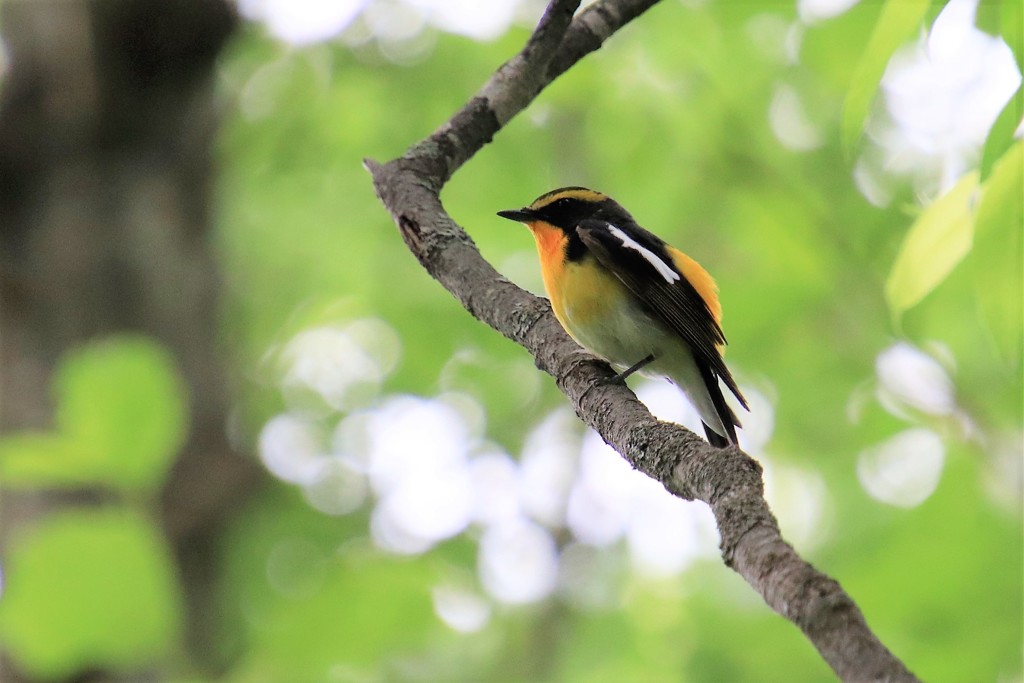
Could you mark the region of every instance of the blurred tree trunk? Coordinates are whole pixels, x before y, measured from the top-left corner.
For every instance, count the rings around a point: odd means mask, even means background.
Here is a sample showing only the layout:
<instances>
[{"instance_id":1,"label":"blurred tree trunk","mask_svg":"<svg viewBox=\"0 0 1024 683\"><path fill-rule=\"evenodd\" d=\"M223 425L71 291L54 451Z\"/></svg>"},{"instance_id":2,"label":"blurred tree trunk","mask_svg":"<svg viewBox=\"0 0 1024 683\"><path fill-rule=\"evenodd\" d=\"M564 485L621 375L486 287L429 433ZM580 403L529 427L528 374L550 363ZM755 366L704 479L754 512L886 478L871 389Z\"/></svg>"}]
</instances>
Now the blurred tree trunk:
<instances>
[{"instance_id":1,"label":"blurred tree trunk","mask_svg":"<svg viewBox=\"0 0 1024 683\"><path fill-rule=\"evenodd\" d=\"M119 331L138 331L154 338L172 350L191 392L190 436L165 485L160 512L188 600L187 645L198 670L213 671L223 666L215 650L216 540L226 518L262 480L258 466L232 450L225 431L229 405L223 349L217 347L219 275L210 240L214 171L212 149L218 118L213 89L215 58L236 25L234 10L223 0L96 0L3 2L0 23L9 56L0 96L0 334L0 430L45 429L52 425L49 377L59 356L88 340ZM31 495L3 493L3 541L14 528L62 505L88 504L92 492ZM24 680L4 657L0 680ZM109 672L82 673L89 680L113 678Z\"/></svg>"}]
</instances>

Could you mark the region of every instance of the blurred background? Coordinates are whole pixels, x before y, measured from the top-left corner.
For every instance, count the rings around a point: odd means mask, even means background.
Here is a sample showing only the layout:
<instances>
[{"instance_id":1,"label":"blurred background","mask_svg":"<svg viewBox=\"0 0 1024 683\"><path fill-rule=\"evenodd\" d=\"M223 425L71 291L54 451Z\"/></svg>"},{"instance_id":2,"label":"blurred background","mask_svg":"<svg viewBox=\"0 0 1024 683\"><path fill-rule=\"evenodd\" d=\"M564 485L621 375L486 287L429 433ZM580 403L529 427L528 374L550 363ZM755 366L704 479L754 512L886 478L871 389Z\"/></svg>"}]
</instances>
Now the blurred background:
<instances>
[{"instance_id":1,"label":"blurred background","mask_svg":"<svg viewBox=\"0 0 1024 683\"><path fill-rule=\"evenodd\" d=\"M823 681L833 675L795 626L774 614L718 557L716 525L705 505L678 500L630 467L580 422L526 352L471 318L412 258L375 196L361 159L390 160L446 120L524 41L545 7L538 0L192 0L4 1L0 6L0 542L3 554L0 612L3 681L628 681ZM740 444L764 466L767 495L786 537L805 558L843 584L883 642L925 681L1022 681L1024 542L1022 538L1022 201L1022 8L1017 1L664 0L555 82L452 179L441 195L447 209L499 271L528 290L543 293L530 234L494 215L560 185L586 185L616 196L640 221L705 265L720 285L730 365L750 403ZM633 388L657 415L699 428L694 412L668 383L637 379Z\"/></svg>"}]
</instances>

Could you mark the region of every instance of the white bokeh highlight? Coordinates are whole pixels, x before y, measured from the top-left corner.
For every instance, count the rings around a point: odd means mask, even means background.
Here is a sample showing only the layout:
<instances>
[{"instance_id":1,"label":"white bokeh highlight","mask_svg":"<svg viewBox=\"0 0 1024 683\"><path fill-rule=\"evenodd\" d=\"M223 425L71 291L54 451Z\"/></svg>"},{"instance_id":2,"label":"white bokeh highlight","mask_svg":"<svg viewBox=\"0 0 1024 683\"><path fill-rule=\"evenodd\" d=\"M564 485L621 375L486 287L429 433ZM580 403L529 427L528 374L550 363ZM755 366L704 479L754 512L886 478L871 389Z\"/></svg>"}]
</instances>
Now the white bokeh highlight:
<instances>
[{"instance_id":1,"label":"white bokeh highlight","mask_svg":"<svg viewBox=\"0 0 1024 683\"><path fill-rule=\"evenodd\" d=\"M643 574L654 576L668 576L684 570L697 559L717 555L717 530L710 512L702 505L681 500L671 494L659 483L635 470L594 432L585 434L581 451L580 473L570 493L567 523L575 538L589 545L606 548L624 540L632 566Z\"/></svg>"},{"instance_id":2,"label":"white bokeh highlight","mask_svg":"<svg viewBox=\"0 0 1024 683\"><path fill-rule=\"evenodd\" d=\"M435 587L432 592L432 598L435 612L444 623L455 631L462 633L473 633L479 631L486 626L490 619L492 610L489 601L483 596L464 588L446 584Z\"/></svg>"},{"instance_id":3,"label":"white bokeh highlight","mask_svg":"<svg viewBox=\"0 0 1024 683\"><path fill-rule=\"evenodd\" d=\"M909 508L918 506L930 497L938 486L945 463L945 448L941 438L932 430L921 428L912 428L899 433L882 443L861 453L858 458L857 467L858 478L866 492L877 500L895 506Z\"/></svg>"},{"instance_id":4,"label":"white bokeh highlight","mask_svg":"<svg viewBox=\"0 0 1024 683\"><path fill-rule=\"evenodd\" d=\"M595 546L607 546L621 539L625 532L631 511L637 473L593 431L588 431L584 438L581 452L579 476L572 488L568 502L567 525L577 539Z\"/></svg>"},{"instance_id":5,"label":"white bokeh highlight","mask_svg":"<svg viewBox=\"0 0 1024 683\"><path fill-rule=\"evenodd\" d=\"M812 550L826 539L831 525L832 510L824 478L818 471L788 463L784 463L762 456L760 461L764 469L765 497L785 533L786 538L802 551Z\"/></svg>"},{"instance_id":6,"label":"white bokeh highlight","mask_svg":"<svg viewBox=\"0 0 1024 683\"><path fill-rule=\"evenodd\" d=\"M239 11L244 18L264 24L271 35L281 41L297 47L306 46L332 39L351 27L366 30L381 41L382 47L415 43L428 25L443 31L482 41L492 40L502 35L515 21L522 0L238 0ZM365 36L359 35L354 43L365 42ZM398 54L399 62L409 55ZM360 17L364 20L360 26L356 19Z\"/></svg>"},{"instance_id":7,"label":"white bokeh highlight","mask_svg":"<svg viewBox=\"0 0 1024 683\"><path fill-rule=\"evenodd\" d=\"M398 394L372 410L355 414L342 421L338 428L337 446L344 452L354 449L350 454L364 464L374 491L381 496L388 494L404 482L428 476L435 472L459 469L465 465L470 443L470 433L459 412L441 401Z\"/></svg>"},{"instance_id":8,"label":"white bokeh highlight","mask_svg":"<svg viewBox=\"0 0 1024 683\"><path fill-rule=\"evenodd\" d=\"M324 438L316 424L299 415L286 413L271 418L262 428L258 441L258 450L260 458L266 468L275 476L288 483L304 485L313 483L320 476L330 459L323 447Z\"/></svg>"},{"instance_id":9,"label":"white bokeh highlight","mask_svg":"<svg viewBox=\"0 0 1024 683\"><path fill-rule=\"evenodd\" d=\"M796 6L799 18L805 23L811 24L836 17L845 12L857 4L860 0L797 0Z\"/></svg>"},{"instance_id":10,"label":"white bokeh highlight","mask_svg":"<svg viewBox=\"0 0 1024 683\"><path fill-rule=\"evenodd\" d=\"M395 534L374 537L382 547L399 552L420 552L437 542L455 536L464 530L468 524L474 501L469 473L465 467L450 467L433 470L421 470L416 477L409 476L393 487L379 500L374 512L374 519L388 531L400 530L403 535L421 542L397 545L390 543Z\"/></svg>"},{"instance_id":11,"label":"white bokeh highlight","mask_svg":"<svg viewBox=\"0 0 1024 683\"><path fill-rule=\"evenodd\" d=\"M953 381L943 366L931 356L909 343L901 341L895 343L884 350L876 357L875 368L878 381L878 399L887 410L899 416L906 416L905 406L930 414L941 416L952 414L956 408Z\"/></svg>"},{"instance_id":12,"label":"white bokeh highlight","mask_svg":"<svg viewBox=\"0 0 1024 683\"><path fill-rule=\"evenodd\" d=\"M491 596L502 602L513 604L522 604L538 602L549 596L557 585L558 569L556 544L549 531L543 527L526 519L490 527L481 537L478 548L478 570L481 582Z\"/></svg>"},{"instance_id":13,"label":"white bokeh highlight","mask_svg":"<svg viewBox=\"0 0 1024 683\"><path fill-rule=\"evenodd\" d=\"M989 35L973 26L978 0L950 0L936 19L928 35L910 47L897 51L890 62L881 83L891 123L871 126L871 132L883 154L882 166L888 174L911 177L922 194L933 196L950 188L977 159L986 136L999 113L1022 82L1010 47L1000 38Z\"/></svg>"},{"instance_id":14,"label":"white bokeh highlight","mask_svg":"<svg viewBox=\"0 0 1024 683\"><path fill-rule=\"evenodd\" d=\"M393 552L406 553L424 552L438 542L462 532L469 524L476 505L471 472L468 466L469 452L478 438L458 407L451 402L440 399L425 399L409 396L395 396L374 409L352 415L341 422L336 432L335 447L345 456L361 464L378 501L372 515L371 532L378 545Z\"/></svg>"},{"instance_id":15,"label":"white bokeh highlight","mask_svg":"<svg viewBox=\"0 0 1024 683\"><path fill-rule=\"evenodd\" d=\"M471 516L473 521L482 525L493 525L512 522L524 516L523 506L519 492L521 478L518 464L508 455L502 452L491 452L479 455L471 460L468 465L472 491L474 498Z\"/></svg>"},{"instance_id":16,"label":"white bokeh highlight","mask_svg":"<svg viewBox=\"0 0 1024 683\"><path fill-rule=\"evenodd\" d=\"M303 487L303 494L307 502L320 512L331 515L342 515L352 513L361 507L368 497L369 487L366 477L350 459L334 456L324 463L311 482Z\"/></svg>"},{"instance_id":17,"label":"white bokeh highlight","mask_svg":"<svg viewBox=\"0 0 1024 683\"><path fill-rule=\"evenodd\" d=\"M492 40L503 34L513 22L521 0L441 0L405 0L411 5L421 10L432 24L444 31L469 37L478 40Z\"/></svg>"},{"instance_id":18,"label":"white bokeh highlight","mask_svg":"<svg viewBox=\"0 0 1024 683\"><path fill-rule=\"evenodd\" d=\"M398 554L423 554L444 540L468 531L479 535L477 571L484 596L509 605L530 604L550 597L556 590L575 604L591 607L610 604L619 594L624 566L647 577L663 578L679 574L699 559L716 559L718 536L713 516L705 506L673 497L663 486L635 470L593 431L583 429L568 407L559 407L543 417L528 431L518 460L486 440L486 414L471 396L451 391L432 398L396 394L342 417L332 432L322 427L322 418L297 412L284 413L268 422L261 437L261 454L269 470L286 481L301 485L308 503L328 514L348 514L372 500L369 533L377 547ZM775 488L784 491L781 514L813 518L796 538L814 535L826 502L823 485L808 472L778 469ZM638 381L636 392L657 416L702 432L699 416L681 391L666 380ZM491 616L473 593L440 587L433 596L438 617L456 631L469 632L483 628ZM769 442L774 426L774 408L768 397L756 388L743 386L754 413L743 415L742 446L757 453ZM292 348L317 354L325 340L351 339L350 329L318 329ZM306 376L299 370L285 378ZM306 368L298 361L288 367Z\"/></svg>"},{"instance_id":19,"label":"white bokeh highlight","mask_svg":"<svg viewBox=\"0 0 1024 683\"><path fill-rule=\"evenodd\" d=\"M566 408L554 410L528 433L520 458L520 489L521 503L526 514L544 525L554 528L565 524L568 494L577 475L580 444L576 417Z\"/></svg>"},{"instance_id":20,"label":"white bokeh highlight","mask_svg":"<svg viewBox=\"0 0 1024 683\"><path fill-rule=\"evenodd\" d=\"M251 20L262 22L273 36L285 42L298 46L306 45L329 39L342 31L355 19L369 0L237 0L239 12L244 17Z\"/></svg>"},{"instance_id":21,"label":"white bokeh highlight","mask_svg":"<svg viewBox=\"0 0 1024 683\"><path fill-rule=\"evenodd\" d=\"M347 410L357 406L365 397L375 395L384 379L394 368L401 354L401 344L396 332L389 325L377 319L360 319L344 325L326 325L301 331L285 344L279 355L279 362L283 366L282 389L287 403L293 408L310 408L310 394L334 410Z\"/></svg>"},{"instance_id":22,"label":"white bokeh highlight","mask_svg":"<svg viewBox=\"0 0 1024 683\"><path fill-rule=\"evenodd\" d=\"M776 86L768 112L769 123L775 136L783 145L791 150L805 152L819 148L824 142L824 135L819 126L812 122L807 114L803 103L797 90L788 84L783 83Z\"/></svg>"},{"instance_id":23,"label":"white bokeh highlight","mask_svg":"<svg viewBox=\"0 0 1024 683\"><path fill-rule=\"evenodd\" d=\"M698 558L713 557L716 553L714 547L718 539L717 530L709 509L701 504L685 501L668 493L661 484L647 477L642 477L635 485L631 512L626 529L626 539L632 565L641 574L656 577L671 577L686 569ZM703 515L698 512L703 508L709 514Z\"/></svg>"}]
</instances>

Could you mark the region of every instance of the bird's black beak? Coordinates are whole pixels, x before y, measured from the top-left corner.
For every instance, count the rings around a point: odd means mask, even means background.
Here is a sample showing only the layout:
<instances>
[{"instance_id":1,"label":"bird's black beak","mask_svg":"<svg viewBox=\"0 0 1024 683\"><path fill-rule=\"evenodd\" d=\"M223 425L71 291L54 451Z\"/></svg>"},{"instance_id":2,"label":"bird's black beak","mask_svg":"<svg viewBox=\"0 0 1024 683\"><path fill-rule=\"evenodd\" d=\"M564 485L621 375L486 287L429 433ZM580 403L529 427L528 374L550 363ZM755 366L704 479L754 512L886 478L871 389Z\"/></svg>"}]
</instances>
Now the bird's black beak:
<instances>
[{"instance_id":1,"label":"bird's black beak","mask_svg":"<svg viewBox=\"0 0 1024 683\"><path fill-rule=\"evenodd\" d=\"M505 210L497 212L497 215L504 218L515 221L525 223L531 222L537 220L536 214L531 210L527 208L511 210Z\"/></svg>"}]
</instances>

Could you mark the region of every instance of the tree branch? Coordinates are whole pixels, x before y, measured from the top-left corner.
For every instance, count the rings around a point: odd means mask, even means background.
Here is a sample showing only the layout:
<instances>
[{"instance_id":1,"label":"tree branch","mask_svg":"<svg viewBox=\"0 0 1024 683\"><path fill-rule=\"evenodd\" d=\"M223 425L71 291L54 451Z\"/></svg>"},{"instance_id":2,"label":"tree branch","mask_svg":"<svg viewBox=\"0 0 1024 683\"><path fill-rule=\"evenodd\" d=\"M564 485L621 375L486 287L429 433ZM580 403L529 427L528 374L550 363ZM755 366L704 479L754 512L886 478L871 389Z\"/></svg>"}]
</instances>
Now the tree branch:
<instances>
[{"instance_id":1,"label":"tree branch","mask_svg":"<svg viewBox=\"0 0 1024 683\"><path fill-rule=\"evenodd\" d=\"M377 194L394 219L406 243L419 262L473 315L533 354L537 367L553 376L583 422L595 430L635 468L662 483L671 493L688 500L701 500L711 507L719 528L723 561L742 576L771 608L799 627L837 674L845 681L916 681L915 677L872 633L858 607L837 582L806 563L784 539L764 498L760 465L737 448L718 450L687 429L656 419L626 386L599 382L613 375L609 366L579 349L551 314L549 304L512 284L481 257L472 240L446 213L437 195L450 176L551 82L619 29L655 4L658 0L599 0L571 19L579 1L553 0L523 50L499 68L474 97L428 138L411 146L404 156L384 164L366 160Z\"/></svg>"}]
</instances>

